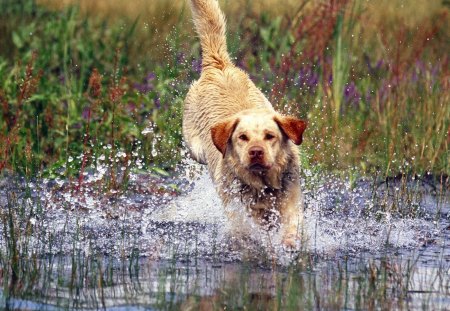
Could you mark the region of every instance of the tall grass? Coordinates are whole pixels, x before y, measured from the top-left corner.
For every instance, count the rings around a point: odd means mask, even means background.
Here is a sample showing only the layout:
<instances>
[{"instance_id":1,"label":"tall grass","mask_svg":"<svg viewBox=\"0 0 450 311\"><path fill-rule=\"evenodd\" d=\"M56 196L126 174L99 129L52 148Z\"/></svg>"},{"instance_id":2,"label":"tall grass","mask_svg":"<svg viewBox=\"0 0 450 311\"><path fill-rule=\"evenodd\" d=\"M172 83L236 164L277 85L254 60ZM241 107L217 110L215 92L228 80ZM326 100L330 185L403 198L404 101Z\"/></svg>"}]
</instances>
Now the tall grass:
<instances>
[{"instance_id":1,"label":"tall grass","mask_svg":"<svg viewBox=\"0 0 450 311\"><path fill-rule=\"evenodd\" d=\"M188 85L174 82L185 64L178 64L177 43L173 43L174 53L168 64L154 68L155 73L146 70L143 79L139 68L128 69L128 41L132 38L136 24L132 23L123 28L121 24L111 26L101 20L81 17L77 8L70 7L61 12L51 12L34 5L32 11L18 11L23 18L20 22L15 16L3 15L6 19L19 25L8 34L13 40L17 62L4 55L0 62L2 112L1 133L2 166L21 172L27 172L26 164L33 157L39 165L33 169L35 173L44 169L50 175L61 169L70 175L86 165L87 154L90 161L98 156L114 157L114 153L121 151L128 155L126 161L130 160L131 151L142 150L135 157L140 157L144 165L152 163L167 166L176 162L178 158L170 156L180 140L178 121L172 128L164 123L170 119L180 120L179 108L182 100L181 96ZM155 129L148 139L144 139L143 130L152 124ZM97 77L96 94L92 94L94 86L90 83L95 75ZM129 75L139 71L138 78L127 80L125 74ZM11 3L12 8L21 4ZM35 2L26 0L23 4Z\"/></svg>"}]
</instances>

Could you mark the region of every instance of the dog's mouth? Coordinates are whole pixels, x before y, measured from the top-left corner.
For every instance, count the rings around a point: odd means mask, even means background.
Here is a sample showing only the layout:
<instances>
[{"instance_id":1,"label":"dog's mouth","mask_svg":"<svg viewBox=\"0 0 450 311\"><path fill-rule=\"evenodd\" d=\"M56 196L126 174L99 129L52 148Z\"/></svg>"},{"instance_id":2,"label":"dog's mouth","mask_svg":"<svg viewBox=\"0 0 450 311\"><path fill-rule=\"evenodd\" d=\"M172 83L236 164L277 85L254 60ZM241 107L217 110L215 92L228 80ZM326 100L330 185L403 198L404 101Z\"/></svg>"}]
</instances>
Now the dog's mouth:
<instances>
[{"instance_id":1,"label":"dog's mouth","mask_svg":"<svg viewBox=\"0 0 450 311\"><path fill-rule=\"evenodd\" d=\"M248 166L250 167L248 167L251 172L258 173L264 172L268 171L271 167L270 165L259 163L253 163Z\"/></svg>"}]
</instances>

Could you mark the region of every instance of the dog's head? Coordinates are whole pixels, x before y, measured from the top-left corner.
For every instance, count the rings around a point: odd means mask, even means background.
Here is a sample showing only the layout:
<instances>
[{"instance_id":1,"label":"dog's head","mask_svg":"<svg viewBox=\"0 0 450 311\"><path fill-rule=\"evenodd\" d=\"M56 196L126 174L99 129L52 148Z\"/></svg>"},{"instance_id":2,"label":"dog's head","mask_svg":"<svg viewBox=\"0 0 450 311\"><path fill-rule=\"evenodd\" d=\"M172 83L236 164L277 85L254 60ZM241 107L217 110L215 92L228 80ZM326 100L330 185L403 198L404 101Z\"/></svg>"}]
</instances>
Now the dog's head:
<instances>
[{"instance_id":1,"label":"dog's head","mask_svg":"<svg viewBox=\"0 0 450 311\"><path fill-rule=\"evenodd\" d=\"M219 123L212 127L211 132L214 144L224 157L230 157L234 159L234 162L242 168L254 174L263 174L273 168L278 164L280 156L286 153L288 148L289 140L298 145L302 144L302 136L306 126L306 122L289 116L282 116L273 112L264 110L251 111L244 112L234 117Z\"/></svg>"}]
</instances>

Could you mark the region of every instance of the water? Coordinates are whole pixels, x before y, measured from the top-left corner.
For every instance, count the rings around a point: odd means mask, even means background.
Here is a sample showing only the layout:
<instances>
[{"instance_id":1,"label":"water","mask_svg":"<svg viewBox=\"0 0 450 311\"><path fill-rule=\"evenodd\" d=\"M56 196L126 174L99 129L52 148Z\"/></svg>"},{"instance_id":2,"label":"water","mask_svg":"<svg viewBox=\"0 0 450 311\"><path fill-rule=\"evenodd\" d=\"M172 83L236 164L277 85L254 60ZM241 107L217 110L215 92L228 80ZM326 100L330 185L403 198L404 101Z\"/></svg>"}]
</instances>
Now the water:
<instances>
[{"instance_id":1,"label":"water","mask_svg":"<svg viewBox=\"0 0 450 311\"><path fill-rule=\"evenodd\" d=\"M336 177L304 171L305 217L303 230L307 238L296 251L287 250L281 245L279 232L264 232L243 214L244 224L250 233L243 241L233 237L230 224L205 168L188 162L174 177L146 174L133 174L126 191L105 191L98 182L98 173L87 174L84 187L79 190L62 180L42 180L30 184L7 182L0 184L0 203L5 212L9 200L24 217L23 222L18 216L16 228L24 230L32 223L35 234L19 236L17 240L20 250L37 256L35 261L20 263L38 274L33 278L25 272L13 286L7 286L11 280L0 276L3 286L0 296L0 306L13 309L52 310L59 307L88 309L107 308L114 310L137 309L185 309L216 305L240 308L245 305L254 306L307 306L312 309L323 308L356 308L372 303L377 307L419 308L424 304L438 309L450 306L450 224L449 220L450 204L448 189L432 183L429 179L377 181L362 178L355 183ZM3 258L7 258L8 233L1 236ZM1 259L1 271L7 271L7 260ZM4 220L0 226L4 233L8 228Z\"/></svg>"},{"instance_id":2,"label":"water","mask_svg":"<svg viewBox=\"0 0 450 311\"><path fill-rule=\"evenodd\" d=\"M287 269L265 269L257 266L238 263L214 264L208 261L201 261L194 263L175 261L153 261L146 259L141 259L130 265L130 260L125 260L106 258L101 261L103 280L98 277L99 271L91 265L89 277L82 278L83 272L77 272L73 278L70 260L66 258L65 271L55 271L49 279L54 281L44 287L42 284L38 295L7 299L0 294L0 302L11 309L46 310L57 310L61 308L124 310L189 309L200 304L229 306L231 310L244 305L267 308L276 303L278 291L289 292L294 291L297 304L303 306L309 306L313 309L328 308L366 308L372 303L374 307L393 309L402 306L406 309L421 309L423 304L428 309L438 310L448 308L450 301L448 282L449 263L441 260L437 254L424 256L429 260L443 264L446 268L440 268L424 259L420 259L422 254L411 252L402 254L376 257L364 253L351 258L323 258L316 260L306 268L295 271ZM72 279L76 281L69 286ZM386 291L379 294L380 289ZM337 303L334 299L342 301Z\"/></svg>"}]
</instances>

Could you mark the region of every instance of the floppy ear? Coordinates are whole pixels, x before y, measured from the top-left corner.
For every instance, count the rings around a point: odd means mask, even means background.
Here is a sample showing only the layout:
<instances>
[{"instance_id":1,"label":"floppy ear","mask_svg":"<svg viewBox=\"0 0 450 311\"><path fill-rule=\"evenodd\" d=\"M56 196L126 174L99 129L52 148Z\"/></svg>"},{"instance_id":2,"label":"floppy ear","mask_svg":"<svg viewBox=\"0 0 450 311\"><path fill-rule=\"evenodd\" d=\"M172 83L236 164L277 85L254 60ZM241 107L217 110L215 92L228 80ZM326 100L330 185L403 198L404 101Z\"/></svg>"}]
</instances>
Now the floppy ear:
<instances>
[{"instance_id":1,"label":"floppy ear","mask_svg":"<svg viewBox=\"0 0 450 311\"><path fill-rule=\"evenodd\" d=\"M287 116L276 116L274 119L275 121L281 129L288 137L291 140L297 145L300 145L302 142L302 137L303 133L307 126L307 122L293 117Z\"/></svg>"},{"instance_id":2,"label":"floppy ear","mask_svg":"<svg viewBox=\"0 0 450 311\"><path fill-rule=\"evenodd\" d=\"M231 120L218 123L214 125L211 129L211 136L214 144L221 153L225 156L225 154L228 142L237 125L239 120L235 119L236 120Z\"/></svg>"}]
</instances>

